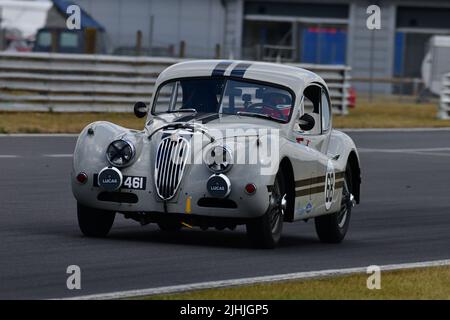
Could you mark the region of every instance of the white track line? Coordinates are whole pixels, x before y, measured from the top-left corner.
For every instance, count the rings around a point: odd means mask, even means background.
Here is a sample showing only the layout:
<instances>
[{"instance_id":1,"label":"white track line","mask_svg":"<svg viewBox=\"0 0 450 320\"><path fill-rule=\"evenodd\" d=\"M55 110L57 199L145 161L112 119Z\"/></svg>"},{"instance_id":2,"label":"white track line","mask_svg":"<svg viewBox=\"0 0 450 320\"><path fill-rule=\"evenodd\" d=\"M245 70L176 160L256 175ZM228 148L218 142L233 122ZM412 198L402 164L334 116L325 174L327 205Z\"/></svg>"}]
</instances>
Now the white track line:
<instances>
[{"instance_id":1,"label":"white track line","mask_svg":"<svg viewBox=\"0 0 450 320\"><path fill-rule=\"evenodd\" d=\"M0 155L0 159L7 158L17 158L20 156L16 155Z\"/></svg>"},{"instance_id":2,"label":"white track line","mask_svg":"<svg viewBox=\"0 0 450 320\"><path fill-rule=\"evenodd\" d=\"M46 157L57 158L72 158L73 156L73 154L45 154L42 156Z\"/></svg>"},{"instance_id":3,"label":"white track line","mask_svg":"<svg viewBox=\"0 0 450 320\"><path fill-rule=\"evenodd\" d=\"M41 138L58 137L78 137L78 134L70 134L61 133L57 134L0 134L0 138L20 138L37 137Z\"/></svg>"},{"instance_id":4,"label":"white track line","mask_svg":"<svg viewBox=\"0 0 450 320\"><path fill-rule=\"evenodd\" d=\"M450 151L450 147L439 147L435 148L425 148L395 149L386 149L366 148L358 148L358 152L378 152L393 153L397 153L418 152L441 152Z\"/></svg>"},{"instance_id":5,"label":"white track line","mask_svg":"<svg viewBox=\"0 0 450 320\"><path fill-rule=\"evenodd\" d=\"M72 158L73 156L73 154L44 154L37 157L41 157L58 158ZM13 158L18 158L23 157L20 155L0 155L0 159L6 158L4 159Z\"/></svg>"},{"instance_id":6,"label":"white track line","mask_svg":"<svg viewBox=\"0 0 450 320\"><path fill-rule=\"evenodd\" d=\"M402 154L406 154L426 156L431 156L450 157L450 148L442 147L444 148L427 148L405 149L385 149L363 148L359 148L358 151L360 153L381 153Z\"/></svg>"},{"instance_id":7,"label":"white track line","mask_svg":"<svg viewBox=\"0 0 450 320\"><path fill-rule=\"evenodd\" d=\"M446 131L450 131L450 127L443 127L439 128L336 128L336 130L347 132L425 132Z\"/></svg>"},{"instance_id":8,"label":"white track line","mask_svg":"<svg viewBox=\"0 0 450 320\"><path fill-rule=\"evenodd\" d=\"M204 289L211 289L254 284L259 283L263 283L293 280L320 278L361 273L366 273L368 267L355 267L357 268L335 269L317 271L303 272L275 275L217 281L205 282L171 286L125 291L121 291L108 293L88 295L69 298L66 300L96 300L119 299L152 295L175 293ZM385 265L380 266L381 270L384 271L408 269L441 266L445 266L450 265L450 259L445 260L431 261L423 262Z\"/></svg>"}]
</instances>

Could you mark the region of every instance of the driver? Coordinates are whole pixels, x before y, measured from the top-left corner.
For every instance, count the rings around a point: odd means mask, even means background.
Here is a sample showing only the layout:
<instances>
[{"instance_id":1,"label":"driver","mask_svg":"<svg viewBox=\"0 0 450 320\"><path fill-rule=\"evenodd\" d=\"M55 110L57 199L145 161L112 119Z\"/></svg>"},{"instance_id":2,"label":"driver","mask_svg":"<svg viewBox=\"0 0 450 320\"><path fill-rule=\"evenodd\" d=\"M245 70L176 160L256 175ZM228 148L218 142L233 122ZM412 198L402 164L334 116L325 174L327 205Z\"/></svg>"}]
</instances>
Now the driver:
<instances>
[{"instance_id":1,"label":"driver","mask_svg":"<svg viewBox=\"0 0 450 320\"><path fill-rule=\"evenodd\" d=\"M262 102L253 104L256 107L252 108L252 104L248 105L252 112L257 112L263 114L269 115L275 118L282 120L286 120L287 116L283 111L283 106L291 106L291 99L287 96L278 92L265 92L262 98ZM287 112L289 112L289 108L287 108Z\"/></svg>"}]
</instances>

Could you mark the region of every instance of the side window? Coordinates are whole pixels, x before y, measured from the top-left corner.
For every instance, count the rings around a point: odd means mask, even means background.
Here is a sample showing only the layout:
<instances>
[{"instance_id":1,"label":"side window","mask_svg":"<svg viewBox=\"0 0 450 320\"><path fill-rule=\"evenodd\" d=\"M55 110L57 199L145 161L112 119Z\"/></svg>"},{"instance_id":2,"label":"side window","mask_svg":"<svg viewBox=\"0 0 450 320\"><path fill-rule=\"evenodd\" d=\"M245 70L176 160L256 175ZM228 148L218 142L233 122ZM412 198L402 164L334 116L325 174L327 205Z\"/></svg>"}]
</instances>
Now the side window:
<instances>
[{"instance_id":1,"label":"side window","mask_svg":"<svg viewBox=\"0 0 450 320\"><path fill-rule=\"evenodd\" d=\"M323 88L322 90L321 99L321 103L322 123L322 128L323 132L325 132L329 130L331 125L331 109L327 93Z\"/></svg>"},{"instance_id":2,"label":"side window","mask_svg":"<svg viewBox=\"0 0 450 320\"><path fill-rule=\"evenodd\" d=\"M303 134L317 135L321 133L321 118L320 114L321 98L322 88L317 85L311 85L304 89L303 93L304 101L304 113L312 116L315 121L315 125L312 130L303 132Z\"/></svg>"},{"instance_id":3,"label":"side window","mask_svg":"<svg viewBox=\"0 0 450 320\"><path fill-rule=\"evenodd\" d=\"M159 91L158 91L154 109L155 114L156 113L160 113L167 112L168 110L168 105L170 108L174 94L176 87L175 82L170 82L160 87Z\"/></svg>"},{"instance_id":4,"label":"side window","mask_svg":"<svg viewBox=\"0 0 450 320\"><path fill-rule=\"evenodd\" d=\"M156 100L154 112L157 113L163 113L169 111L174 111L182 108L183 100L183 92L182 87L179 80L178 81L170 82L166 84L159 89L158 95Z\"/></svg>"}]
</instances>

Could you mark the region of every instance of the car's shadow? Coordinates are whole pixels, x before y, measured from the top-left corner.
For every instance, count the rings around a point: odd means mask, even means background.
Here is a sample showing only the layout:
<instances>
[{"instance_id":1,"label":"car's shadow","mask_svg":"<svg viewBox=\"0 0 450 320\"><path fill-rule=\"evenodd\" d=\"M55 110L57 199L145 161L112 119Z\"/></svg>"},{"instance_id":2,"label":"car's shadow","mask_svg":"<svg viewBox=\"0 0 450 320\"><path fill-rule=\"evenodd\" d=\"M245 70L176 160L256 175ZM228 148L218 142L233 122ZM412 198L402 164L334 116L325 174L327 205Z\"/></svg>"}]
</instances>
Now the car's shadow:
<instances>
[{"instance_id":1,"label":"car's shadow","mask_svg":"<svg viewBox=\"0 0 450 320\"><path fill-rule=\"evenodd\" d=\"M113 229L107 239L111 241L122 241L159 243L188 246L218 247L229 248L255 248L250 241L247 236L244 229L240 229L233 231L226 230L222 231L211 230L203 231L199 229L193 229L191 230L185 229L175 232L166 232L154 229L142 231ZM278 248L297 247L316 245L321 245L316 237L301 236L286 234L281 239Z\"/></svg>"}]
</instances>

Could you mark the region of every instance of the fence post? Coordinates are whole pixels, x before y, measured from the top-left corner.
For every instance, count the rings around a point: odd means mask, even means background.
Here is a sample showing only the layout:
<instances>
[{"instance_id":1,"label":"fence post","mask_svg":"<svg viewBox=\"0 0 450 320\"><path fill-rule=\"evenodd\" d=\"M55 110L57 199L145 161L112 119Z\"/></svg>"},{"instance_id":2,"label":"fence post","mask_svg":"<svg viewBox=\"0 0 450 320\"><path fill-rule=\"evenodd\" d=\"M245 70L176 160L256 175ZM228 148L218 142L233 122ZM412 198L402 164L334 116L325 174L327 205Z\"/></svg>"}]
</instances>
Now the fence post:
<instances>
[{"instance_id":1,"label":"fence post","mask_svg":"<svg viewBox=\"0 0 450 320\"><path fill-rule=\"evenodd\" d=\"M56 31L54 30L52 30L51 33L51 52L54 53L58 51L58 35Z\"/></svg>"},{"instance_id":2,"label":"fence post","mask_svg":"<svg viewBox=\"0 0 450 320\"><path fill-rule=\"evenodd\" d=\"M136 56L140 56L141 55L142 47L142 31L140 30L139 29L136 33L136 37L135 54Z\"/></svg>"},{"instance_id":3,"label":"fence post","mask_svg":"<svg viewBox=\"0 0 450 320\"><path fill-rule=\"evenodd\" d=\"M421 79L415 78L413 80L413 96L417 97L418 93L419 95L419 90L420 80Z\"/></svg>"},{"instance_id":4,"label":"fence post","mask_svg":"<svg viewBox=\"0 0 450 320\"><path fill-rule=\"evenodd\" d=\"M89 54L93 54L96 53L96 29L94 28L86 28L85 31L85 53Z\"/></svg>"},{"instance_id":5,"label":"fence post","mask_svg":"<svg viewBox=\"0 0 450 320\"><path fill-rule=\"evenodd\" d=\"M220 59L221 55L221 48L220 44L216 44L215 49L215 56L214 54L215 59Z\"/></svg>"},{"instance_id":6,"label":"fence post","mask_svg":"<svg viewBox=\"0 0 450 320\"><path fill-rule=\"evenodd\" d=\"M347 115L348 113L348 103L349 99L348 94L349 90L349 86L348 82L349 72L348 68L344 66L343 75L342 73L343 78L342 89L342 104L340 112L341 115Z\"/></svg>"},{"instance_id":7,"label":"fence post","mask_svg":"<svg viewBox=\"0 0 450 320\"><path fill-rule=\"evenodd\" d=\"M438 114L438 118L442 120L449 120L450 118L450 73L448 73L443 75L441 84L440 99Z\"/></svg>"},{"instance_id":8,"label":"fence post","mask_svg":"<svg viewBox=\"0 0 450 320\"><path fill-rule=\"evenodd\" d=\"M179 54L179 58L184 58L185 56L185 54L186 44L184 40L182 40L181 42L180 40Z\"/></svg>"}]
</instances>

